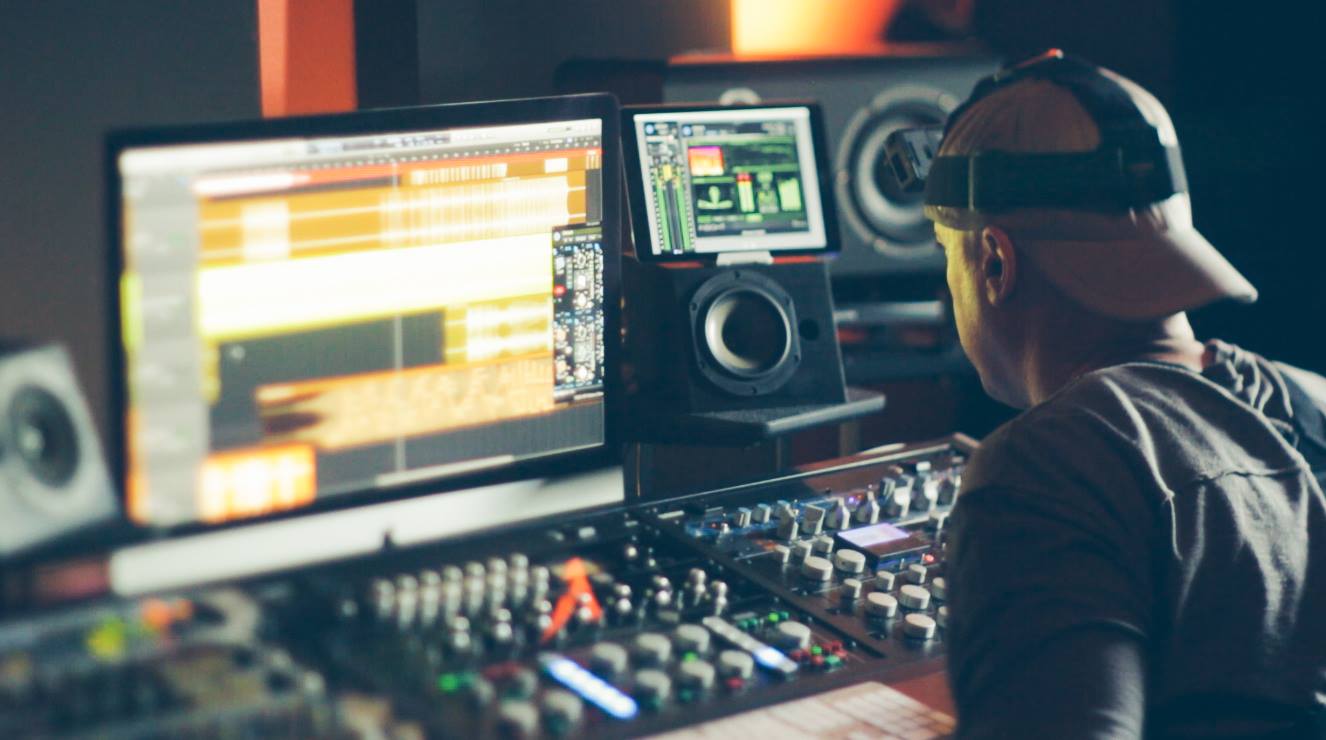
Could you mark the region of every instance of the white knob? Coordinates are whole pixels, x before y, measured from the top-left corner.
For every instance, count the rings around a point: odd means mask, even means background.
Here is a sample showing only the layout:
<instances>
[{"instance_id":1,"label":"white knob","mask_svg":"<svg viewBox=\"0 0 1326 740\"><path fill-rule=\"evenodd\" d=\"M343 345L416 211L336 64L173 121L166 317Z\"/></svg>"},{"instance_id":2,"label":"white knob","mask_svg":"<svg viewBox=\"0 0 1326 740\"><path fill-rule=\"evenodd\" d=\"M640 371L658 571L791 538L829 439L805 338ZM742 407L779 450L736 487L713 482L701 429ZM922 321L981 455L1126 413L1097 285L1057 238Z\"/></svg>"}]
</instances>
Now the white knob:
<instances>
[{"instance_id":1,"label":"white knob","mask_svg":"<svg viewBox=\"0 0 1326 740\"><path fill-rule=\"evenodd\" d=\"M891 591L895 584L896 577L894 573L886 570L881 570L876 572L875 577L875 589L878 591Z\"/></svg>"},{"instance_id":2,"label":"white knob","mask_svg":"<svg viewBox=\"0 0 1326 740\"><path fill-rule=\"evenodd\" d=\"M922 586L911 584L904 584L899 591L899 598L900 602L905 608L917 610L923 610L928 607L930 599L930 592Z\"/></svg>"},{"instance_id":3,"label":"white knob","mask_svg":"<svg viewBox=\"0 0 1326 740\"><path fill-rule=\"evenodd\" d=\"M872 616L885 618L895 616L898 606L898 600L890 594L879 591L875 591L867 596L866 610L868 614Z\"/></svg>"},{"instance_id":4,"label":"white knob","mask_svg":"<svg viewBox=\"0 0 1326 740\"><path fill-rule=\"evenodd\" d=\"M866 562L866 558L862 553L852 550L839 550L834 557L835 565L837 569L845 573L852 574L859 574L864 572Z\"/></svg>"},{"instance_id":5,"label":"white knob","mask_svg":"<svg viewBox=\"0 0 1326 740\"><path fill-rule=\"evenodd\" d=\"M937 612L936 622L942 627L946 627L948 619L948 606L940 606Z\"/></svg>"},{"instance_id":6,"label":"white knob","mask_svg":"<svg viewBox=\"0 0 1326 740\"><path fill-rule=\"evenodd\" d=\"M923 584L926 580L928 572L927 568L923 565L915 563L908 566L903 575L905 580L913 584Z\"/></svg>"},{"instance_id":7,"label":"white knob","mask_svg":"<svg viewBox=\"0 0 1326 740\"><path fill-rule=\"evenodd\" d=\"M825 558L817 556L811 556L806 558L801 567L801 575L808 580L821 582L830 580L833 572L833 566L831 562Z\"/></svg>"},{"instance_id":8,"label":"white knob","mask_svg":"<svg viewBox=\"0 0 1326 740\"><path fill-rule=\"evenodd\" d=\"M942 577L935 577L931 583L930 588L933 596L939 600L944 600L946 597L946 580Z\"/></svg>"},{"instance_id":9,"label":"white knob","mask_svg":"<svg viewBox=\"0 0 1326 740\"><path fill-rule=\"evenodd\" d=\"M925 640L933 637L936 629L936 622L932 617L919 613L912 613L905 616L903 623L903 631L906 636L917 639Z\"/></svg>"}]
</instances>

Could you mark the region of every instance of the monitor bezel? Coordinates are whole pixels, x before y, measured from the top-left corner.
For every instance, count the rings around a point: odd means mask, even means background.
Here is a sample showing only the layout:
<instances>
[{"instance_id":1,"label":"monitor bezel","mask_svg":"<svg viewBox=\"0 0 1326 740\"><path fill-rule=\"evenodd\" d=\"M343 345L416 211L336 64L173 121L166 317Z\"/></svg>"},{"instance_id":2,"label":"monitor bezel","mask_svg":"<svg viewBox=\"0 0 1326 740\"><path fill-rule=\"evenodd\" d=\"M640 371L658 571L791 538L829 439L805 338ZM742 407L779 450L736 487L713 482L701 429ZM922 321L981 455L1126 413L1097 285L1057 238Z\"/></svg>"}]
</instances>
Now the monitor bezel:
<instances>
[{"instance_id":1,"label":"monitor bezel","mask_svg":"<svg viewBox=\"0 0 1326 740\"><path fill-rule=\"evenodd\" d=\"M558 477L621 463L621 429L623 395L620 375L621 289L620 266L622 231L620 140L620 107L615 96L603 92L562 96L459 103L259 120L110 131L105 137L104 164L108 270L106 303L109 359L109 433L106 446L113 487L121 504L123 530L153 538L176 537L304 516L370 504L529 479ZM601 120L602 146L605 337L604 444L588 448L552 453L477 472L365 489L286 511L216 523L191 522L167 525L135 522L128 514L128 407L127 358L123 342L120 285L124 266L119 157L125 150L144 147L254 141L267 139L357 135L578 120Z\"/></svg>"},{"instance_id":2,"label":"monitor bezel","mask_svg":"<svg viewBox=\"0 0 1326 740\"><path fill-rule=\"evenodd\" d=\"M767 252L775 258L783 256L830 255L839 252L838 220L834 195L832 168L822 110L818 102L806 99L776 99L754 104L724 105L716 102L678 103L622 106L621 129L625 185L628 190L626 198L631 222L635 259L644 262L677 262L716 261L720 254L750 254ZM760 247L688 254L656 254L653 250L653 235L649 226L648 210L643 195L645 187L634 118L638 114L676 113L739 110L783 109L795 107L808 108L812 148L819 171L817 177L824 225L825 246L769 249Z\"/></svg>"}]
</instances>

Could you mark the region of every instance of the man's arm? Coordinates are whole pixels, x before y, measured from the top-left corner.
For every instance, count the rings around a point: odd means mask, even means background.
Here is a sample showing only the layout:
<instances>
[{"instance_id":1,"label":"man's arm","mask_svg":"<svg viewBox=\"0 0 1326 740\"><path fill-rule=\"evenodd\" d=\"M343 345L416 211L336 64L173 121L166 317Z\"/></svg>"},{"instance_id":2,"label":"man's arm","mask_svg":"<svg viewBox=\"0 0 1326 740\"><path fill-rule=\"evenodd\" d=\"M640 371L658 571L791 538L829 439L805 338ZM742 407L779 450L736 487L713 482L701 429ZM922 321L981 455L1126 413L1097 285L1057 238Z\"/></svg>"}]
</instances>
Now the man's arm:
<instances>
[{"instance_id":1,"label":"man's arm","mask_svg":"<svg viewBox=\"0 0 1326 740\"><path fill-rule=\"evenodd\" d=\"M1151 589L1145 524L1089 495L985 489L964 493L954 517L953 544L948 567L950 586L949 672L959 715L960 738L1025 737L1140 738L1144 724L1146 663L1145 648Z\"/></svg>"}]
</instances>

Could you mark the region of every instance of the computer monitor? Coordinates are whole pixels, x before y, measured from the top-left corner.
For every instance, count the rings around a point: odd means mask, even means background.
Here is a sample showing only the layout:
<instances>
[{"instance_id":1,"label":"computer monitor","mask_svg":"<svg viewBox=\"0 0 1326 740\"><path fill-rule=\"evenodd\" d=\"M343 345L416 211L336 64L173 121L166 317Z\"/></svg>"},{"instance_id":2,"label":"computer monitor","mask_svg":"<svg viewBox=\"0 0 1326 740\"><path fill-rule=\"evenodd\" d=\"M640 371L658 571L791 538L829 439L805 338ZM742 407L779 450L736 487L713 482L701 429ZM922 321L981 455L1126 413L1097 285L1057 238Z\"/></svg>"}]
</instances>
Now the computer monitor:
<instances>
[{"instance_id":1,"label":"computer monitor","mask_svg":"<svg viewBox=\"0 0 1326 740\"><path fill-rule=\"evenodd\" d=\"M440 106L201 127L134 131L111 135L108 152L119 363L113 456L133 523L154 527L203 527L546 473L594 463L611 455L613 374L618 330L619 191L618 108L611 95Z\"/></svg>"},{"instance_id":2,"label":"computer monitor","mask_svg":"<svg viewBox=\"0 0 1326 740\"><path fill-rule=\"evenodd\" d=\"M624 148L637 257L642 260L689 260L736 252L813 253L836 249L836 221L832 217L831 189L819 106L811 102L752 106L632 106L623 109Z\"/></svg>"}]
</instances>

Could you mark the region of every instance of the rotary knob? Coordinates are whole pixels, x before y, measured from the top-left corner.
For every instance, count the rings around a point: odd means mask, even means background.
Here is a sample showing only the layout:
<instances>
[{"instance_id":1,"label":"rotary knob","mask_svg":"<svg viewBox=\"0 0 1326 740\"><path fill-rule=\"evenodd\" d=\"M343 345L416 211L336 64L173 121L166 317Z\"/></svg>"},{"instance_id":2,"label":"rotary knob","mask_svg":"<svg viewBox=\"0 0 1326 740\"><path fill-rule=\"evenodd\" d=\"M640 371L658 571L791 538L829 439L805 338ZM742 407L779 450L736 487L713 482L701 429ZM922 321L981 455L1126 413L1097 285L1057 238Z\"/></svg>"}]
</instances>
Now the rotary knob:
<instances>
[{"instance_id":1,"label":"rotary knob","mask_svg":"<svg viewBox=\"0 0 1326 740\"><path fill-rule=\"evenodd\" d=\"M775 642L781 647L788 650L804 649L809 645L812 635L810 628L802 623L791 621L785 621L778 624L774 631Z\"/></svg>"},{"instance_id":2,"label":"rotary knob","mask_svg":"<svg viewBox=\"0 0 1326 740\"><path fill-rule=\"evenodd\" d=\"M716 673L715 667L706 660L689 660L681 664L677 671L679 683L689 688L704 691L712 687L715 679Z\"/></svg>"},{"instance_id":3,"label":"rotary knob","mask_svg":"<svg viewBox=\"0 0 1326 740\"><path fill-rule=\"evenodd\" d=\"M666 673L655 669L645 669L635 672L633 679L635 696L645 702L662 702L667 700L671 691L671 680Z\"/></svg>"},{"instance_id":4,"label":"rotary knob","mask_svg":"<svg viewBox=\"0 0 1326 740\"><path fill-rule=\"evenodd\" d=\"M941 484L938 493L938 504L947 506L953 503L961 487L962 478L960 473L955 473Z\"/></svg>"},{"instance_id":5,"label":"rotary knob","mask_svg":"<svg viewBox=\"0 0 1326 740\"><path fill-rule=\"evenodd\" d=\"M894 573L886 570L881 570L875 572L875 589L878 591L891 591L895 584L896 577Z\"/></svg>"},{"instance_id":6,"label":"rotary knob","mask_svg":"<svg viewBox=\"0 0 1326 740\"><path fill-rule=\"evenodd\" d=\"M672 644L666 636L656 633L646 632L637 636L633 643L633 652L637 661L641 664L654 666L666 664L671 657L672 649Z\"/></svg>"},{"instance_id":7,"label":"rotary knob","mask_svg":"<svg viewBox=\"0 0 1326 740\"><path fill-rule=\"evenodd\" d=\"M851 524L851 513L846 504L845 499L837 499L828 517L828 526L832 529L843 529L848 528Z\"/></svg>"},{"instance_id":8,"label":"rotary knob","mask_svg":"<svg viewBox=\"0 0 1326 740\"><path fill-rule=\"evenodd\" d=\"M807 580L818 582L825 582L831 579L833 571L833 564L825 558L817 556L810 556L805 559L801 566L801 576Z\"/></svg>"},{"instance_id":9,"label":"rotary knob","mask_svg":"<svg viewBox=\"0 0 1326 740\"><path fill-rule=\"evenodd\" d=\"M785 540L793 540L799 535L799 524L795 517L795 513L791 516L783 517L779 519L777 533L779 538Z\"/></svg>"},{"instance_id":10,"label":"rotary knob","mask_svg":"<svg viewBox=\"0 0 1326 740\"><path fill-rule=\"evenodd\" d=\"M777 561L782 564L786 564L789 562L792 550L787 545L779 544L774 547L773 550Z\"/></svg>"},{"instance_id":11,"label":"rotary knob","mask_svg":"<svg viewBox=\"0 0 1326 740\"><path fill-rule=\"evenodd\" d=\"M754 662L750 655L743 651L735 650L724 650L719 654L717 659L719 673L725 677L732 678L749 679L753 673Z\"/></svg>"},{"instance_id":12,"label":"rotary knob","mask_svg":"<svg viewBox=\"0 0 1326 740\"><path fill-rule=\"evenodd\" d=\"M710 642L710 632L702 626L694 624L684 624L677 627L673 635L674 646L682 653L690 652L701 654L708 652Z\"/></svg>"},{"instance_id":13,"label":"rotary knob","mask_svg":"<svg viewBox=\"0 0 1326 740\"><path fill-rule=\"evenodd\" d=\"M863 573L866 565L866 557L860 552L853 550L840 550L835 554L834 559L835 567L841 572L855 575Z\"/></svg>"},{"instance_id":14,"label":"rotary knob","mask_svg":"<svg viewBox=\"0 0 1326 740\"><path fill-rule=\"evenodd\" d=\"M867 595L866 610L868 615L880 618L887 618L892 617L896 614L898 607L898 600L892 595L881 591L877 591Z\"/></svg>"},{"instance_id":15,"label":"rotary knob","mask_svg":"<svg viewBox=\"0 0 1326 740\"><path fill-rule=\"evenodd\" d=\"M948 607L946 606L940 606L937 612L936 620L939 626L946 627L948 619Z\"/></svg>"},{"instance_id":16,"label":"rotary knob","mask_svg":"<svg viewBox=\"0 0 1326 740\"><path fill-rule=\"evenodd\" d=\"M815 554L820 555L829 555L833 550L834 543L832 538L828 536L820 536L815 539L812 544L812 549Z\"/></svg>"},{"instance_id":17,"label":"rotary knob","mask_svg":"<svg viewBox=\"0 0 1326 740\"><path fill-rule=\"evenodd\" d=\"M803 540L794 543L791 548L791 562L795 564L802 563L811 554L811 546L809 542Z\"/></svg>"},{"instance_id":18,"label":"rotary knob","mask_svg":"<svg viewBox=\"0 0 1326 740\"><path fill-rule=\"evenodd\" d=\"M855 518L858 523L871 524L878 522L881 512L881 508L879 502L872 498L862 502L855 512Z\"/></svg>"},{"instance_id":19,"label":"rotary knob","mask_svg":"<svg viewBox=\"0 0 1326 740\"><path fill-rule=\"evenodd\" d=\"M925 583L928 573L928 569L923 564L915 563L908 566L903 573L903 578L910 583L919 585Z\"/></svg>"},{"instance_id":20,"label":"rotary knob","mask_svg":"<svg viewBox=\"0 0 1326 740\"><path fill-rule=\"evenodd\" d=\"M899 591L899 600L902 606L908 609L917 610L923 610L927 608L929 604L931 595L929 591L921 586L913 584L904 584Z\"/></svg>"},{"instance_id":21,"label":"rotary knob","mask_svg":"<svg viewBox=\"0 0 1326 740\"><path fill-rule=\"evenodd\" d=\"M772 514L772 508L767 504L762 503L755 506L752 513L752 519L754 523L759 524L767 523L770 519Z\"/></svg>"},{"instance_id":22,"label":"rotary knob","mask_svg":"<svg viewBox=\"0 0 1326 740\"><path fill-rule=\"evenodd\" d=\"M910 509L911 495L910 489L895 489L884 500L884 516L891 518L899 518L907 515Z\"/></svg>"},{"instance_id":23,"label":"rotary knob","mask_svg":"<svg viewBox=\"0 0 1326 740\"><path fill-rule=\"evenodd\" d=\"M580 698L566 690L558 689L552 689L544 693L541 703L545 721L555 734L559 734L579 724L583 714L583 703Z\"/></svg>"},{"instance_id":24,"label":"rotary knob","mask_svg":"<svg viewBox=\"0 0 1326 740\"><path fill-rule=\"evenodd\" d=\"M617 643L606 642L596 644L591 649L589 661L591 670L602 677L610 679L626 669L628 661L627 651Z\"/></svg>"},{"instance_id":25,"label":"rotary knob","mask_svg":"<svg viewBox=\"0 0 1326 740\"><path fill-rule=\"evenodd\" d=\"M845 605L849 605L859 599L861 596L863 585L859 579L853 578L844 578L840 598Z\"/></svg>"},{"instance_id":26,"label":"rotary knob","mask_svg":"<svg viewBox=\"0 0 1326 740\"><path fill-rule=\"evenodd\" d=\"M935 577L931 583L930 588L932 595L939 600L944 600L946 596L946 580L942 577Z\"/></svg>"},{"instance_id":27,"label":"rotary knob","mask_svg":"<svg viewBox=\"0 0 1326 740\"><path fill-rule=\"evenodd\" d=\"M934 619L926 614L913 613L906 615L903 621L903 633L908 637L920 640L929 640L935 635L936 623Z\"/></svg>"},{"instance_id":28,"label":"rotary knob","mask_svg":"<svg viewBox=\"0 0 1326 740\"><path fill-rule=\"evenodd\" d=\"M537 736L538 732L539 713L533 704L527 701L507 701L502 703L498 710L498 725L503 736L513 738L532 738Z\"/></svg>"}]
</instances>

